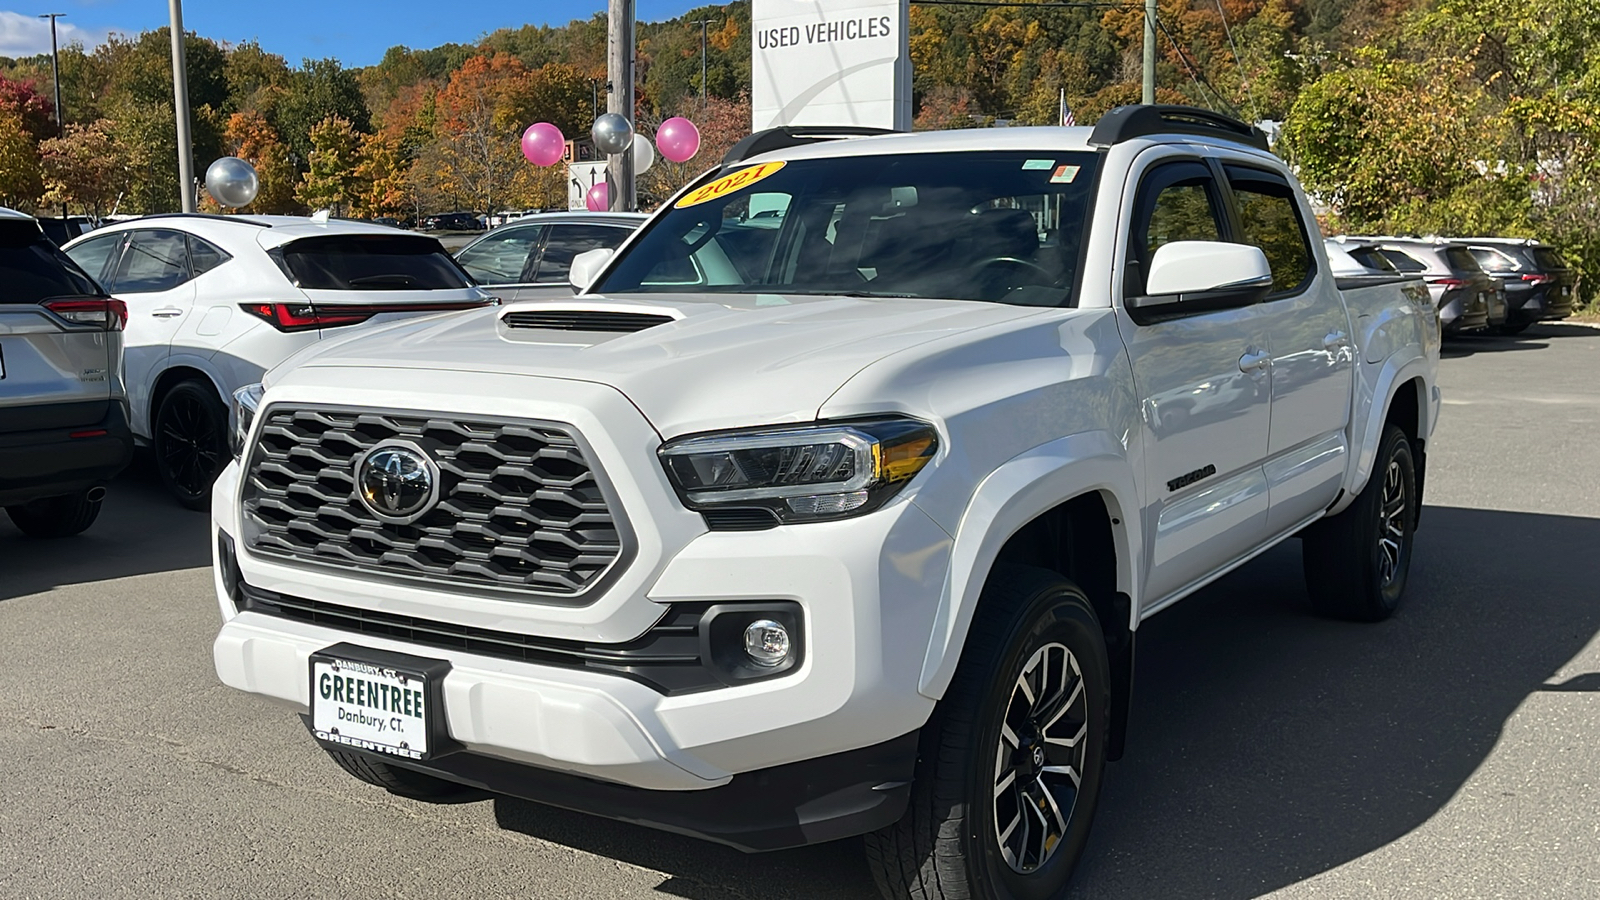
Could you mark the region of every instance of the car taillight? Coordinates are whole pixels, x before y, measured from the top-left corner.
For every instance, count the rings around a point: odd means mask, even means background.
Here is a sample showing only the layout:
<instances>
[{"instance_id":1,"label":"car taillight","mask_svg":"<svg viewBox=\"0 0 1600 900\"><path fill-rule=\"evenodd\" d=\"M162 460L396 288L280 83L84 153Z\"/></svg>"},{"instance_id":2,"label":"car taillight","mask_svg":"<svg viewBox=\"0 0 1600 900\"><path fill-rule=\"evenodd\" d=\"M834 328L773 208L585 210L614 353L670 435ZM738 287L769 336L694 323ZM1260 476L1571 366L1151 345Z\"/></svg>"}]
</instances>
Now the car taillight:
<instances>
[{"instance_id":1,"label":"car taillight","mask_svg":"<svg viewBox=\"0 0 1600 900\"><path fill-rule=\"evenodd\" d=\"M1554 280L1553 276L1542 274L1524 274L1520 276L1521 280L1535 285L1547 283Z\"/></svg>"},{"instance_id":2,"label":"car taillight","mask_svg":"<svg viewBox=\"0 0 1600 900\"><path fill-rule=\"evenodd\" d=\"M127 307L123 301L115 298L97 298L93 299L71 299L45 300L42 305L58 316L74 324L98 326L108 331L121 331L125 327L128 317Z\"/></svg>"},{"instance_id":3,"label":"car taillight","mask_svg":"<svg viewBox=\"0 0 1600 900\"><path fill-rule=\"evenodd\" d=\"M471 301L425 304L348 304L319 308L307 302L257 302L240 304L241 309L271 324L282 332L295 332L363 323L376 315L386 313L419 313L468 310L496 304L495 299L484 301Z\"/></svg>"},{"instance_id":4,"label":"car taillight","mask_svg":"<svg viewBox=\"0 0 1600 900\"><path fill-rule=\"evenodd\" d=\"M1464 286L1468 283L1466 280L1454 278L1428 278L1427 283L1451 288Z\"/></svg>"}]
</instances>

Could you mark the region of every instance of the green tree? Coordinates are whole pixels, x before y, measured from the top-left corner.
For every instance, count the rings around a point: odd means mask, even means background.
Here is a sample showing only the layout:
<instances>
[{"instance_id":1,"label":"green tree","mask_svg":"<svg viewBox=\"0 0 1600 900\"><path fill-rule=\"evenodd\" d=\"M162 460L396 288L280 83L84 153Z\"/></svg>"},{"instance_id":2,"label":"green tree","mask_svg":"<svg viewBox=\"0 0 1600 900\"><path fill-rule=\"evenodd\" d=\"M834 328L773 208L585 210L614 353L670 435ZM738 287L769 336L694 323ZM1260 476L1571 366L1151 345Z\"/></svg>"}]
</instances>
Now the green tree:
<instances>
[{"instance_id":1,"label":"green tree","mask_svg":"<svg viewBox=\"0 0 1600 900\"><path fill-rule=\"evenodd\" d=\"M21 116L13 109L0 106L0 205L32 210L42 191L38 149Z\"/></svg>"},{"instance_id":2,"label":"green tree","mask_svg":"<svg viewBox=\"0 0 1600 900\"><path fill-rule=\"evenodd\" d=\"M369 109L355 73L342 67L338 61L331 59L305 60L301 69L291 73L287 91L278 105L275 125L291 153L291 159L302 168L307 165L313 151L311 130L331 117L342 119L355 131L365 133L371 130Z\"/></svg>"},{"instance_id":3,"label":"green tree","mask_svg":"<svg viewBox=\"0 0 1600 900\"><path fill-rule=\"evenodd\" d=\"M297 196L300 201L313 209L331 208L336 216L342 215L348 205L359 196L361 189L358 172L360 136L349 121L333 114L311 129L309 167L302 180Z\"/></svg>"},{"instance_id":4,"label":"green tree","mask_svg":"<svg viewBox=\"0 0 1600 900\"><path fill-rule=\"evenodd\" d=\"M102 119L85 125L66 125L64 136L42 141L40 152L45 193L44 202L47 206L74 205L89 215L99 216L110 211L130 183L130 171L127 148L116 138L111 121Z\"/></svg>"}]
</instances>

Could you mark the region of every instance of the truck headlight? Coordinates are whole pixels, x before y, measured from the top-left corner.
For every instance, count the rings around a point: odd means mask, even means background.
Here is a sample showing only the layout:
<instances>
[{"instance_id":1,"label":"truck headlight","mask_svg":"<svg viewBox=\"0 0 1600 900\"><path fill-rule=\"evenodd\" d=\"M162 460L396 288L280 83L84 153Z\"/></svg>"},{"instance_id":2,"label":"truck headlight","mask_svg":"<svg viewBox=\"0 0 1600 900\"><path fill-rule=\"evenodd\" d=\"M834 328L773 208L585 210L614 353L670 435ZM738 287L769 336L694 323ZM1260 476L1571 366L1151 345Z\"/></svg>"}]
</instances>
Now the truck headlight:
<instances>
[{"instance_id":1,"label":"truck headlight","mask_svg":"<svg viewBox=\"0 0 1600 900\"><path fill-rule=\"evenodd\" d=\"M666 444L658 451L671 481L687 506L700 511L737 507L761 507L771 510L781 522L828 520L858 515L880 507L932 460L938 445L936 430L926 422L902 417L885 417L864 420L703 435L677 439Z\"/></svg>"},{"instance_id":2,"label":"truck headlight","mask_svg":"<svg viewBox=\"0 0 1600 900\"><path fill-rule=\"evenodd\" d=\"M236 390L233 395L233 452L235 459L240 459L254 419L264 393L264 386L259 383L253 383Z\"/></svg>"}]
</instances>

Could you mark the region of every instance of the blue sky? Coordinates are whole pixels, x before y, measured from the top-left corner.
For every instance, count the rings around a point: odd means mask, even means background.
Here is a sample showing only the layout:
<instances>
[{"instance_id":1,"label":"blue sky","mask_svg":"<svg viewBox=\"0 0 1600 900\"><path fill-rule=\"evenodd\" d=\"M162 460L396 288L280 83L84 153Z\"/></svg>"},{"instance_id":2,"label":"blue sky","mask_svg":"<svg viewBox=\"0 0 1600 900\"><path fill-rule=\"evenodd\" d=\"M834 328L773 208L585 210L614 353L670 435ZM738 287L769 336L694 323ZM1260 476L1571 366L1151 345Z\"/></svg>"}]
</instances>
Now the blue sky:
<instances>
[{"instance_id":1,"label":"blue sky","mask_svg":"<svg viewBox=\"0 0 1600 900\"><path fill-rule=\"evenodd\" d=\"M606 8L605 0L525 0L519 3L468 0L230 0L188 0L183 9L185 30L230 43L253 40L297 66L303 58L336 57L349 67L375 64L388 47L398 44L424 49L448 42L469 43L498 28L535 24L563 24L574 19L586 19ZM168 4L159 0L33 0L38 6L17 6L14 0L0 0L0 56L23 56L50 50L48 23L35 18L39 13L65 12L58 26L63 45L76 39L92 47L111 32L136 33L168 24ZM650 21L676 16L701 4L690 0L636 0L638 18Z\"/></svg>"}]
</instances>

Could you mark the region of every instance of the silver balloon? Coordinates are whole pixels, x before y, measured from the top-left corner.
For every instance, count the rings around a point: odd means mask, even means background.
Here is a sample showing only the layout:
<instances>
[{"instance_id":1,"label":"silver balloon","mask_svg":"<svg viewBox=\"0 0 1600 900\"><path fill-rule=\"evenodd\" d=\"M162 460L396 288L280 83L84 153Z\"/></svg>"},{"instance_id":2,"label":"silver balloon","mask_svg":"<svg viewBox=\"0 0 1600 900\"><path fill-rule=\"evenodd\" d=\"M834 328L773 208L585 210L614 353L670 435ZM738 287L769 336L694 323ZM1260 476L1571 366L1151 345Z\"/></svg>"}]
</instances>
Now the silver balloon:
<instances>
[{"instance_id":1,"label":"silver balloon","mask_svg":"<svg viewBox=\"0 0 1600 900\"><path fill-rule=\"evenodd\" d=\"M596 149L603 154L610 155L622 153L631 146L634 133L631 123L621 114L613 113L605 113L596 118L591 133Z\"/></svg>"},{"instance_id":2,"label":"silver balloon","mask_svg":"<svg viewBox=\"0 0 1600 900\"><path fill-rule=\"evenodd\" d=\"M258 196L260 185L259 178L253 166L244 160L234 157L224 157L216 160L208 167L205 177L206 188L211 197L221 206L235 208L247 206Z\"/></svg>"}]
</instances>

